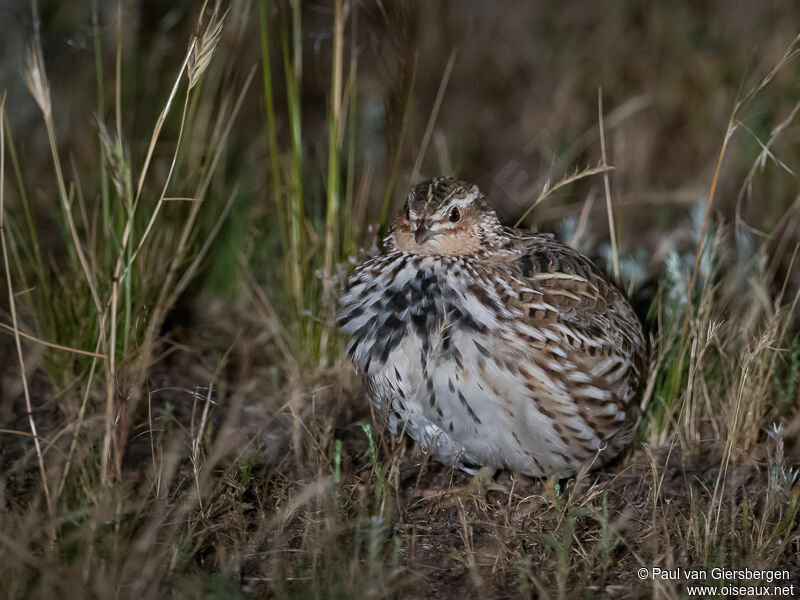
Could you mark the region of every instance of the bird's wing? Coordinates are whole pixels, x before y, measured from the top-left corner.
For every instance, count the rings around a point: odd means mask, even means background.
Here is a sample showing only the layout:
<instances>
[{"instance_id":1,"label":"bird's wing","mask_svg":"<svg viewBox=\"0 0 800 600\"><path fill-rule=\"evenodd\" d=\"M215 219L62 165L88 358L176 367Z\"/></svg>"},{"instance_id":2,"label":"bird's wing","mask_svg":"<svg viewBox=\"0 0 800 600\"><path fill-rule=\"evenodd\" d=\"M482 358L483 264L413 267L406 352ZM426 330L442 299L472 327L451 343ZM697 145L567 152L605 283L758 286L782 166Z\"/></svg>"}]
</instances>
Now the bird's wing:
<instances>
[{"instance_id":1,"label":"bird's wing","mask_svg":"<svg viewBox=\"0 0 800 600\"><path fill-rule=\"evenodd\" d=\"M517 307L523 328L546 333L546 338L538 354L568 382L573 398L587 398L587 421L597 424L597 429L603 429L603 420L619 418L622 411L629 411L643 381L646 346L639 319L621 293L589 259L570 247L543 236L519 236L518 241L519 257L506 264L520 290L508 299ZM620 413L614 414L613 403Z\"/></svg>"}]
</instances>

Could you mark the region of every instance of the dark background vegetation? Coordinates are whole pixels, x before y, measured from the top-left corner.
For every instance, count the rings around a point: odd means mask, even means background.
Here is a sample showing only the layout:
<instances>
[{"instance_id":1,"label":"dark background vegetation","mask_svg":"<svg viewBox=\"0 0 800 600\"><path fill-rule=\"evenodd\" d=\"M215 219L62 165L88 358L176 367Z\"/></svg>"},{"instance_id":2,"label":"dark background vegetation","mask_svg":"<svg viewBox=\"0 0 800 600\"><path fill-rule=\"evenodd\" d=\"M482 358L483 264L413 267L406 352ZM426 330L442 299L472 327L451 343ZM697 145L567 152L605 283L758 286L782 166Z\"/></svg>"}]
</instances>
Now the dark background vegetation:
<instances>
[{"instance_id":1,"label":"dark background vegetation","mask_svg":"<svg viewBox=\"0 0 800 600\"><path fill-rule=\"evenodd\" d=\"M187 125L181 129L184 82L158 139L133 224L137 242L152 213L176 151L179 157L166 197L193 199L216 150L221 152L184 251L175 248L193 202L166 201L129 281L131 317L115 347L118 364L92 378L90 360L23 340L26 370L21 372L13 334L0 330L0 555L0 587L11 598L84 590L87 595L270 596L569 597L681 597L681 585L637 580L639 566L784 568L798 584L797 488L792 475L800 460L794 299L800 280L792 255L799 238L796 171L800 166L798 62L792 53L762 89L757 86L796 47L800 6L792 0L510 2L360 0L344 4L341 118L331 116L335 3L234 1L230 3L219 43L190 98ZM463 478L377 428L330 321L343 274L375 241L385 201L393 215L410 185L425 177L449 173L479 184L510 225L551 185L602 162L597 90L602 90L603 131L624 281L653 335L655 368L642 433L630 456L609 471L562 483L556 502L538 501L540 482L504 479L518 489L506 497L442 508L428 496ZM191 40L215 16L198 2L40 2L35 9L52 102L57 147L80 237L104 302L111 297L114 266L126 221L124 167L136 184L154 131ZM36 37L29 3L0 0L0 92L5 93L6 145L13 141L18 169L6 150L5 201L19 329L43 340L91 351L108 329L94 306L65 223L43 115L25 84L26 49ZM569 239L611 271L607 208L602 174L561 187L533 210L525 224ZM723 141L731 136L719 169L706 240L715 240L691 302L677 300L690 278L701 228ZM29 380L33 414L48 448L44 479L63 492L46 507L21 378ZM174 255L178 275L202 252L197 272L170 302L157 294ZM13 323L3 269L0 322ZM264 57L271 66L273 109L266 107ZM742 397L751 409L739 422L727 419ZM294 98L287 75L303 63ZM302 239L296 255L290 251L293 223ZM329 143L332 120L340 138L332 153ZM100 206L104 196L113 204L108 223ZM303 293L292 287L293 266L297 266ZM293 146L292 114L303 129ZM302 213L294 223L290 213L302 195ZM115 473L101 475L106 451ZM115 141L103 145L100 122ZM232 123L224 142L213 133ZM239 113L228 121L242 89ZM118 55L121 95L115 93ZM734 114L738 101L759 90ZM37 271L33 240L41 247ZM785 434L767 434L779 422ZM114 143L123 157L115 167Z\"/></svg>"},{"instance_id":2,"label":"dark background vegetation","mask_svg":"<svg viewBox=\"0 0 800 600\"><path fill-rule=\"evenodd\" d=\"M357 50L359 58L356 170L374 169L368 215L377 222L416 59L416 72L393 207L402 200L449 56L455 51L455 64L420 175L456 174L480 184L509 219L517 217L546 182L600 161L596 94L602 87L615 202L623 206L621 238L628 251L670 242L658 234L677 226L693 206L706 197L728 118L740 92L775 66L794 36L800 17L795 3L776 0L758 3L742 2L617 2L602 6L592 3L504 2L358 3ZM137 84L123 88L122 117L133 156L142 155L196 21L198 7L194 2L135 3L124 3L123 72ZM95 90L91 3L66 4L41 2L42 40L58 109L58 140L77 160L96 158ZM310 191L325 189L327 106L330 84L333 5L326 3L303 5L303 81L304 173ZM53 175L38 112L23 83L24 49L33 32L28 4L8 1L1 7L4 27L2 73L23 169L39 178ZM730 222L741 182L773 128L795 104L796 73L785 70L746 115L748 128L725 162L716 207ZM235 211L269 220L252 205L268 205L268 149L264 136L263 96L257 84L250 91L226 153L225 180L241 180L246 200ZM758 228L768 224L796 194L792 179L769 163L758 202L745 206L745 224ZM243 31L222 39L231 82L261 61L255 8L250 9ZM529 222L552 229L556 220L577 212L590 187L602 188L595 178L566 190ZM106 44L103 61L107 92L113 89L115 4L100 3L100 28ZM780 138L780 157L790 165L797 156L796 140L789 135ZM276 86L276 111L286 114L286 98ZM288 147L287 122L277 122L279 139ZM605 220L603 201L593 205L601 224ZM281 66L277 40L272 40L278 74ZM113 120L112 97L105 108Z\"/></svg>"}]
</instances>

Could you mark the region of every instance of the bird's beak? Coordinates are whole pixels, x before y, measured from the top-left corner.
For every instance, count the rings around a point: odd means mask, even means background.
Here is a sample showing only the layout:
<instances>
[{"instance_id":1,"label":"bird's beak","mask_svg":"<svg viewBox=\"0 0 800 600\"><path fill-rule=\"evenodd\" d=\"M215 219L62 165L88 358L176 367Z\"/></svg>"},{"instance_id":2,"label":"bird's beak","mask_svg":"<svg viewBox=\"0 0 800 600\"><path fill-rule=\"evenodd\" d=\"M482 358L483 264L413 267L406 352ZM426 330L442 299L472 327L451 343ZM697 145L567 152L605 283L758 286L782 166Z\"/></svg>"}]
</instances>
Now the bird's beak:
<instances>
[{"instance_id":1,"label":"bird's beak","mask_svg":"<svg viewBox=\"0 0 800 600\"><path fill-rule=\"evenodd\" d=\"M418 245L423 244L433 238L438 232L433 231L426 226L426 223L420 222L417 228L414 233L415 240Z\"/></svg>"}]
</instances>

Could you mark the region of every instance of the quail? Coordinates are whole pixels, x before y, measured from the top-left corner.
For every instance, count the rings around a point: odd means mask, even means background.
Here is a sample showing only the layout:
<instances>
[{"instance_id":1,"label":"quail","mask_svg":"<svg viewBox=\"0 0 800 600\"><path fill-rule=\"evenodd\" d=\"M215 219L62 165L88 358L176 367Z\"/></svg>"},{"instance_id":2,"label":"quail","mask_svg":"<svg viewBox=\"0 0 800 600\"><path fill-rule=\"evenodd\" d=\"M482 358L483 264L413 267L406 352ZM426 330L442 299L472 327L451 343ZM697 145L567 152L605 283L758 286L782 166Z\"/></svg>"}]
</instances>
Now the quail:
<instances>
[{"instance_id":1,"label":"quail","mask_svg":"<svg viewBox=\"0 0 800 600\"><path fill-rule=\"evenodd\" d=\"M626 298L586 256L548 236L503 226L477 185L441 176L413 186L384 243L384 251L357 266L338 305L337 325L349 338L348 353L363 380L371 402L394 434L408 433L426 452L443 462L473 474L483 468L512 470L534 477L568 477L587 465L595 468L614 458L632 439L638 418L638 398L646 376L646 343L640 322Z\"/></svg>"}]
</instances>

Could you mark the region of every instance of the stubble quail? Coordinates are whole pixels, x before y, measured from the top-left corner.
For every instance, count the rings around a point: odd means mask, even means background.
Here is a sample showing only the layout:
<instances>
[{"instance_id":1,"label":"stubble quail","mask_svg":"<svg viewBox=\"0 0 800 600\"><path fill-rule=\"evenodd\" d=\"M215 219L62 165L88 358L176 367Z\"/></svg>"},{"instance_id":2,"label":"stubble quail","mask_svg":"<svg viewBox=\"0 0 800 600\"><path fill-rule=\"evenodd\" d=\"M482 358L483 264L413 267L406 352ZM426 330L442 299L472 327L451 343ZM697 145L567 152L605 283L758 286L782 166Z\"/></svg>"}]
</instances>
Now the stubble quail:
<instances>
[{"instance_id":1,"label":"stubble quail","mask_svg":"<svg viewBox=\"0 0 800 600\"><path fill-rule=\"evenodd\" d=\"M384 243L384 252L357 266L340 301L337 324L349 337L348 352L364 382L370 400L395 435L404 431L437 459L472 473L482 467L511 469L531 476L569 477L587 464L595 468L614 458L631 441L639 414L638 398L646 376L646 344L639 319L624 296L586 256L546 235L532 234L503 226L477 186L451 178L436 178L414 186Z\"/></svg>"}]
</instances>

